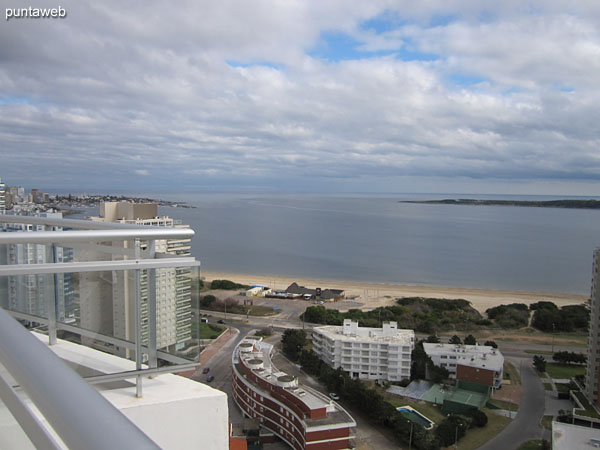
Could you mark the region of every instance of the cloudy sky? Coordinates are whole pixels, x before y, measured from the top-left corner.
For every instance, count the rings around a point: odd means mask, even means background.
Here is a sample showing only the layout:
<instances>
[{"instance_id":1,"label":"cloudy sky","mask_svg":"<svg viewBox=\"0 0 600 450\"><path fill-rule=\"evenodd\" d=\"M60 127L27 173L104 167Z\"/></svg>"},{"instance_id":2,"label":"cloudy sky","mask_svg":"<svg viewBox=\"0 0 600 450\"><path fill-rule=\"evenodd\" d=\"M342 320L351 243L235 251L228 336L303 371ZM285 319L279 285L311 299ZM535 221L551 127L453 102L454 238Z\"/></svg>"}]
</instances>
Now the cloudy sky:
<instances>
[{"instance_id":1,"label":"cloudy sky","mask_svg":"<svg viewBox=\"0 0 600 450\"><path fill-rule=\"evenodd\" d=\"M485 1L457 0L179 1L78 1L60 1L68 13L65 19L14 19L0 22L0 175L6 183L51 190L148 192L175 191L450 192L481 193L535 193L600 195L600 3L596 0ZM56 6L60 3L0 0L1 9L30 6Z\"/></svg>"}]
</instances>

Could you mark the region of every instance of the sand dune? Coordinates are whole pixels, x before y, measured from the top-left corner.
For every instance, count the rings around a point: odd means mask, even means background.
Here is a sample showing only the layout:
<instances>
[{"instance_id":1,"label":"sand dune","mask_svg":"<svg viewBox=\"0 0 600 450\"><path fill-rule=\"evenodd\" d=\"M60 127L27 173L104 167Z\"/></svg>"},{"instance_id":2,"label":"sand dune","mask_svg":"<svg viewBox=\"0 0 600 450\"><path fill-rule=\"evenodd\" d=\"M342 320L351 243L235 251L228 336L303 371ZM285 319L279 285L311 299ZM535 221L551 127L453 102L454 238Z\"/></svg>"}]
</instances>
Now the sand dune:
<instances>
[{"instance_id":1,"label":"sand dune","mask_svg":"<svg viewBox=\"0 0 600 450\"><path fill-rule=\"evenodd\" d=\"M454 299L459 298L469 300L478 311L483 312L488 308L502 304L515 303L521 303L530 304L542 300L552 301L559 306L584 303L588 300L588 296L570 294L477 289L436 286L419 286L379 283L356 282L345 280L336 280L314 279L228 273L203 271L201 275L205 280L228 279L242 284L253 285L263 285L278 289L284 289L294 281L301 285L311 288L315 287L345 289L347 298L354 297L359 301L365 304L365 308L371 309L380 306L393 304L395 298L415 296Z\"/></svg>"}]
</instances>

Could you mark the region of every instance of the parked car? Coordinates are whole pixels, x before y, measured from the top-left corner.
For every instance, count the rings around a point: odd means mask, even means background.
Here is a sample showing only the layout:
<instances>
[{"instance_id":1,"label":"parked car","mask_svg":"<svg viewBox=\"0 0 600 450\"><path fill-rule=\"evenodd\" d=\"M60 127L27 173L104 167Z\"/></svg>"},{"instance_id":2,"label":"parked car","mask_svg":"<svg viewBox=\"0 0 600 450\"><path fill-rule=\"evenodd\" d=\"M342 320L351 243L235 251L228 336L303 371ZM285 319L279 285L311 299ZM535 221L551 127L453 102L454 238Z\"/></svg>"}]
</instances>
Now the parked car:
<instances>
[{"instance_id":1,"label":"parked car","mask_svg":"<svg viewBox=\"0 0 600 450\"><path fill-rule=\"evenodd\" d=\"M329 393L330 398L335 401L339 401L340 399L340 397L335 393Z\"/></svg>"},{"instance_id":2,"label":"parked car","mask_svg":"<svg viewBox=\"0 0 600 450\"><path fill-rule=\"evenodd\" d=\"M210 375L207 377L207 382L212 382L214 380L214 376Z\"/></svg>"},{"instance_id":3,"label":"parked car","mask_svg":"<svg viewBox=\"0 0 600 450\"><path fill-rule=\"evenodd\" d=\"M207 374L210 370L210 368L209 367L205 367L202 371L203 374Z\"/></svg>"},{"instance_id":4,"label":"parked car","mask_svg":"<svg viewBox=\"0 0 600 450\"><path fill-rule=\"evenodd\" d=\"M219 324L225 324L225 321L221 319L216 322Z\"/></svg>"}]
</instances>

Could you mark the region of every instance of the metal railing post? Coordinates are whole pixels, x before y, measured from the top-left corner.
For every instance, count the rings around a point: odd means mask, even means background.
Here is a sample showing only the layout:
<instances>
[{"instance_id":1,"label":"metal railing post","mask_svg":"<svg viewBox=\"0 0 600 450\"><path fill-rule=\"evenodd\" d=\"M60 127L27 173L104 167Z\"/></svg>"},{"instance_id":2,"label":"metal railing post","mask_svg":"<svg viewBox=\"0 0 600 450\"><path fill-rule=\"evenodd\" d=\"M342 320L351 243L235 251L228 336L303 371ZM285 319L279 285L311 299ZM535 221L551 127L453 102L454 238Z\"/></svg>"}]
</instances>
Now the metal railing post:
<instances>
[{"instance_id":1,"label":"metal railing post","mask_svg":"<svg viewBox=\"0 0 600 450\"><path fill-rule=\"evenodd\" d=\"M48 329L49 345L55 345L57 341L56 324L56 308L59 298L59 291L58 280L59 276L56 272L53 277L54 287L54 297L48 295L46 298L47 307L48 323ZM54 264L58 263L58 258L56 246L55 244L52 244L51 248Z\"/></svg>"},{"instance_id":2,"label":"metal railing post","mask_svg":"<svg viewBox=\"0 0 600 450\"><path fill-rule=\"evenodd\" d=\"M148 357L148 366L151 368L156 368L158 364L157 359L157 307L156 284L156 269L148 269L148 343L147 343L149 352ZM155 258L155 240L148 241L148 258L152 259Z\"/></svg>"},{"instance_id":3,"label":"metal railing post","mask_svg":"<svg viewBox=\"0 0 600 450\"><path fill-rule=\"evenodd\" d=\"M135 354L136 366L136 370L141 370L142 366L142 331L141 323L142 319L141 314L141 273L140 269L135 269L135 338L136 349ZM139 373L136 377L136 397L142 397L142 377ZM135 259L139 261L141 253L140 246L140 241L137 237L134 241L134 247Z\"/></svg>"}]
</instances>

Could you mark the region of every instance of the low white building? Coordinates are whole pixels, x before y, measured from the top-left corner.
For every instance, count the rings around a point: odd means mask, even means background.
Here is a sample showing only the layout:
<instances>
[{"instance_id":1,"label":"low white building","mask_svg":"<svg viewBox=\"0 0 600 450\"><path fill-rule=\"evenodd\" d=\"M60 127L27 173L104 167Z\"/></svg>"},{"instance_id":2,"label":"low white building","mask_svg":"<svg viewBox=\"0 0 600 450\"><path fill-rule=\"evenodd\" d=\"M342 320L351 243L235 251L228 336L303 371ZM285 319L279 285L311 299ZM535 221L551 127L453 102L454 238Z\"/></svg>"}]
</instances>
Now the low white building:
<instances>
[{"instance_id":1,"label":"low white building","mask_svg":"<svg viewBox=\"0 0 600 450\"><path fill-rule=\"evenodd\" d=\"M500 388L503 377L503 372L504 358L500 351L490 346L474 345L464 345L433 343L424 343L423 346L426 353L432 360L435 365L446 368L449 372L451 378L463 381L473 382L496 388Z\"/></svg>"},{"instance_id":2,"label":"low white building","mask_svg":"<svg viewBox=\"0 0 600 450\"><path fill-rule=\"evenodd\" d=\"M357 322L346 319L343 326L325 326L313 328L313 349L325 363L334 368L340 367L352 377L362 379L398 381L410 377L411 363L411 354L415 344L415 335L413 330L398 329L396 322L383 323L383 328L375 328L359 327Z\"/></svg>"}]
</instances>

